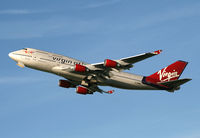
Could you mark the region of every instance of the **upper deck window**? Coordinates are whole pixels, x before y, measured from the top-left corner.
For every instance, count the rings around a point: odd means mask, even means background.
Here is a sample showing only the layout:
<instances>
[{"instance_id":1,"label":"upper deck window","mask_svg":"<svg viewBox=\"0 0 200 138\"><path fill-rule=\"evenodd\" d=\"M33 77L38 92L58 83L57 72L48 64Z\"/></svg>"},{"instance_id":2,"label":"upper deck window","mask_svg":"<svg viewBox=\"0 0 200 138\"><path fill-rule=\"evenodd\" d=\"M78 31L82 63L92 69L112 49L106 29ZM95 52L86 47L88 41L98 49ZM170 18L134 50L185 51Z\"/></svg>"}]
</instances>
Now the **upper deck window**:
<instances>
[{"instance_id":1,"label":"upper deck window","mask_svg":"<svg viewBox=\"0 0 200 138\"><path fill-rule=\"evenodd\" d=\"M27 50L27 48L22 48L25 50Z\"/></svg>"}]
</instances>

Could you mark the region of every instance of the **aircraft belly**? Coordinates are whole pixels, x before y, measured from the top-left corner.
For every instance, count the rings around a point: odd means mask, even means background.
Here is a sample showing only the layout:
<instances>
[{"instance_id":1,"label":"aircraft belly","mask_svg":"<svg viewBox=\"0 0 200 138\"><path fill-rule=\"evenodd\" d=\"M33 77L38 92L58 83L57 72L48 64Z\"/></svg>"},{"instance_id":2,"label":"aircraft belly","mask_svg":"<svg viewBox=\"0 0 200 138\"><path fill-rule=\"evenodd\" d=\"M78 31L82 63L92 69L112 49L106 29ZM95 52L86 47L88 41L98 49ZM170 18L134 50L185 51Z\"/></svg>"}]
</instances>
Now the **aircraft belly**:
<instances>
[{"instance_id":1,"label":"aircraft belly","mask_svg":"<svg viewBox=\"0 0 200 138\"><path fill-rule=\"evenodd\" d=\"M67 79L75 81L80 81L86 77L86 75L81 73L70 71L63 70L58 66L59 67L56 66L51 69L53 71L51 72L57 75L61 76Z\"/></svg>"},{"instance_id":2,"label":"aircraft belly","mask_svg":"<svg viewBox=\"0 0 200 138\"><path fill-rule=\"evenodd\" d=\"M81 82L86 76L86 75L79 74L70 72L66 72L62 74L59 75L62 76L67 79L75 81L77 81Z\"/></svg>"},{"instance_id":3,"label":"aircraft belly","mask_svg":"<svg viewBox=\"0 0 200 138\"><path fill-rule=\"evenodd\" d=\"M111 86L119 88L128 89L154 89L156 89L152 87L142 83L142 80L143 76L140 76L132 74L122 72L121 74L121 72L116 74L115 74L108 80L105 82Z\"/></svg>"}]
</instances>

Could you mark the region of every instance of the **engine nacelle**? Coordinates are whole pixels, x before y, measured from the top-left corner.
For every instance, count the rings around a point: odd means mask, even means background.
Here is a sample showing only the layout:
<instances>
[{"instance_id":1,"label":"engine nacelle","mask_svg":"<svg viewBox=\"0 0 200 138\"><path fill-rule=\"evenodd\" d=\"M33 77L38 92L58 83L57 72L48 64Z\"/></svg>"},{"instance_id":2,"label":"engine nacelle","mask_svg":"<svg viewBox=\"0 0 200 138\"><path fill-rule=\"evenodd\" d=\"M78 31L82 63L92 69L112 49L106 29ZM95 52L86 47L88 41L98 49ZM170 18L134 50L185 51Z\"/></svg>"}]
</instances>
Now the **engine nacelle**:
<instances>
[{"instance_id":1,"label":"engine nacelle","mask_svg":"<svg viewBox=\"0 0 200 138\"><path fill-rule=\"evenodd\" d=\"M86 72L90 70L86 67L82 65L78 64L76 64L74 70L74 71L81 72Z\"/></svg>"},{"instance_id":2,"label":"engine nacelle","mask_svg":"<svg viewBox=\"0 0 200 138\"><path fill-rule=\"evenodd\" d=\"M73 85L71 84L72 83L66 80L59 80L59 83L58 84L60 87L67 88L73 87Z\"/></svg>"},{"instance_id":3,"label":"engine nacelle","mask_svg":"<svg viewBox=\"0 0 200 138\"><path fill-rule=\"evenodd\" d=\"M76 89L76 92L79 94L84 94L82 95L91 94L93 93L90 93L88 89L84 87L80 86L79 85Z\"/></svg>"},{"instance_id":4,"label":"engine nacelle","mask_svg":"<svg viewBox=\"0 0 200 138\"><path fill-rule=\"evenodd\" d=\"M107 67L115 68L120 66L120 64L115 61L109 59L105 59L107 60L104 60L104 66Z\"/></svg>"}]
</instances>

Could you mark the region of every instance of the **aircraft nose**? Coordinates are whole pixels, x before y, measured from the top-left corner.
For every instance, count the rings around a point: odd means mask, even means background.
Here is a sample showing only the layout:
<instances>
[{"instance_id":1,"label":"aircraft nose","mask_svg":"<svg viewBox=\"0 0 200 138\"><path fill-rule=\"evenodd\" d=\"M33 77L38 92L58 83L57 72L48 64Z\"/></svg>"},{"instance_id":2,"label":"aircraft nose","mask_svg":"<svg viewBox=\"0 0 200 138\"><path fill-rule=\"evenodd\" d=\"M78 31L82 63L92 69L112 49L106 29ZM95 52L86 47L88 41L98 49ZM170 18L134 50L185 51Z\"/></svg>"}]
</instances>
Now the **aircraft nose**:
<instances>
[{"instance_id":1,"label":"aircraft nose","mask_svg":"<svg viewBox=\"0 0 200 138\"><path fill-rule=\"evenodd\" d=\"M12 52L8 54L8 55L11 59L13 55Z\"/></svg>"},{"instance_id":2,"label":"aircraft nose","mask_svg":"<svg viewBox=\"0 0 200 138\"><path fill-rule=\"evenodd\" d=\"M14 56L12 52L8 54L9 57L14 60Z\"/></svg>"}]
</instances>

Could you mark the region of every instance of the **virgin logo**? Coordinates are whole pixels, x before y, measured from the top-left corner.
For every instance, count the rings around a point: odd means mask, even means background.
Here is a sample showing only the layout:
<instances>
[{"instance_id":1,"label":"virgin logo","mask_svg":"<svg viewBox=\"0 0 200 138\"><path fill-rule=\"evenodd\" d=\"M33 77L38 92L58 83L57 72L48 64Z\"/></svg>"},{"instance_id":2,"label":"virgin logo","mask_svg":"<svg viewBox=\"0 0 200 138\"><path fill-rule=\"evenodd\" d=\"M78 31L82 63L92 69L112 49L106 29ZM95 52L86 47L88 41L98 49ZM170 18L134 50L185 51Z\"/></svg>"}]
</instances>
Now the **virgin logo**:
<instances>
[{"instance_id":1,"label":"virgin logo","mask_svg":"<svg viewBox=\"0 0 200 138\"><path fill-rule=\"evenodd\" d=\"M162 70L158 71L157 75L158 74L159 74L159 78L161 82L168 81L169 81L173 78L179 77L178 72L174 71L175 72L166 72L167 67Z\"/></svg>"}]
</instances>

